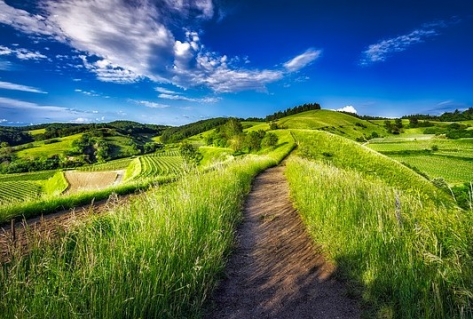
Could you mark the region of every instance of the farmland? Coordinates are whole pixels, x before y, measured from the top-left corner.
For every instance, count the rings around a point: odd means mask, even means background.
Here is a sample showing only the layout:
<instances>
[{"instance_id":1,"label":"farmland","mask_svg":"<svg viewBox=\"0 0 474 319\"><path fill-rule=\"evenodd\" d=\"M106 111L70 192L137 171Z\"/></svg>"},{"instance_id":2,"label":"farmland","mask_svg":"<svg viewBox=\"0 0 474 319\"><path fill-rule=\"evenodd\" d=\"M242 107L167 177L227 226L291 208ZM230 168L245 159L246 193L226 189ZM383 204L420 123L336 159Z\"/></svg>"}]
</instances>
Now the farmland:
<instances>
[{"instance_id":1,"label":"farmland","mask_svg":"<svg viewBox=\"0 0 474 319\"><path fill-rule=\"evenodd\" d=\"M420 140L418 136L408 135L404 135L396 138L374 139L367 146L372 149L384 154L426 174L429 179L442 178L451 185L466 183L472 182L472 172L473 168L472 164L473 152L472 139L467 139L451 140L443 138L438 138L428 135L428 137Z\"/></svg>"},{"instance_id":2,"label":"farmland","mask_svg":"<svg viewBox=\"0 0 474 319\"><path fill-rule=\"evenodd\" d=\"M237 226L242 220L242 207L256 174L285 160L285 173L290 185L291 198L315 244L337 269L333 276L348 284L348 295L361 302L365 317L387 318L472 318L472 206L459 207L454 195L435 182L441 177L452 186L472 181L472 139L447 139L414 130L393 136L375 121L368 121L332 111L316 110L279 118L273 130L266 122L243 122L238 137L245 142L250 135L262 131L278 136L277 144L256 149L234 151L235 136L229 137L225 146L206 145L206 137L216 133L217 128L202 131L149 153L86 166L73 170L55 170L29 173L0 175L0 201L3 188L5 198L0 208L0 222L19 216L28 217L83 205L108 197L113 192L119 195L134 192L139 193L100 214L88 216L49 242L41 238L33 242L31 251L24 255L14 250L9 261L0 267L0 312L7 318L23 317L116 318L199 318L223 271L227 257L234 247ZM82 174L103 182L99 189L84 189L94 183L84 178L81 192L72 191L71 180ZM182 155L180 146L187 144L200 155L194 162ZM24 189L15 203L6 204L9 189ZM187 133L195 127L187 126Z\"/></svg>"}]
</instances>

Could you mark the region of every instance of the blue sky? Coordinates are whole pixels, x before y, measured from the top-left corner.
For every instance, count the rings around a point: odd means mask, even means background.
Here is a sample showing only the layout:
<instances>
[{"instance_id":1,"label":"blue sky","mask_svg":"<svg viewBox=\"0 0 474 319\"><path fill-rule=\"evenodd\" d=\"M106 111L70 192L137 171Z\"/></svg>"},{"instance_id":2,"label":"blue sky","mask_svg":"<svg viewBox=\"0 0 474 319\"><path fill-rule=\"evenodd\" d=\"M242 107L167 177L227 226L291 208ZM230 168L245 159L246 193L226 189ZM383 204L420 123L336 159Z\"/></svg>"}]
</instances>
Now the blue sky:
<instances>
[{"instance_id":1,"label":"blue sky","mask_svg":"<svg viewBox=\"0 0 474 319\"><path fill-rule=\"evenodd\" d=\"M68 122L85 123L130 120L146 123L179 125L217 116L262 117L284 109L306 103L319 102L324 109L344 109L367 115L394 117L415 113L434 114L472 107L473 69L472 0L364 1L336 0L332 1L248 0L0 0L0 125L21 125L51 122Z\"/></svg>"}]
</instances>

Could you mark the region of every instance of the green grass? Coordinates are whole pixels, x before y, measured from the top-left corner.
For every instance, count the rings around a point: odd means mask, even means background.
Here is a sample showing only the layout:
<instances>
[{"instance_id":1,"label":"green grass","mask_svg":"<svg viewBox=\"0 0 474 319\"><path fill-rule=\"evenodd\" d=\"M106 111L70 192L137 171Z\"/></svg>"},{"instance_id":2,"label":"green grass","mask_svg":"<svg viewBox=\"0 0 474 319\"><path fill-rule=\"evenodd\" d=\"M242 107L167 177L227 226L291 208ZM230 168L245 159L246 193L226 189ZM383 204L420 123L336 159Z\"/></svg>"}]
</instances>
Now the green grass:
<instances>
[{"instance_id":1,"label":"green grass","mask_svg":"<svg viewBox=\"0 0 474 319\"><path fill-rule=\"evenodd\" d=\"M31 134L33 136L43 134L46 132L46 129L38 129L34 130L28 130L27 132Z\"/></svg>"},{"instance_id":2,"label":"green grass","mask_svg":"<svg viewBox=\"0 0 474 319\"><path fill-rule=\"evenodd\" d=\"M449 205L453 205L454 201L446 194L437 188L429 181L397 161L365 147L357 143L339 136L325 132L320 131L294 130L293 135L297 141L298 145L298 154L306 158L317 160L321 160L340 168L354 170L359 172L369 179L380 180L389 185L405 191L414 195L421 195L423 199L428 199Z\"/></svg>"},{"instance_id":3,"label":"green grass","mask_svg":"<svg viewBox=\"0 0 474 319\"><path fill-rule=\"evenodd\" d=\"M59 171L55 173L55 175L48 179L43 183L43 193L47 196L58 196L62 194L68 187L69 185L65 177L64 172L60 171Z\"/></svg>"},{"instance_id":4,"label":"green grass","mask_svg":"<svg viewBox=\"0 0 474 319\"><path fill-rule=\"evenodd\" d=\"M461 157L472 158L473 148L473 144L472 139L462 139L454 140L438 138L420 139L415 139L411 138L409 139L399 137L395 138L373 139L366 146L372 149L385 154L389 154L394 152L407 151L413 151L432 150L435 145L438 150L433 153L438 154L449 155Z\"/></svg>"},{"instance_id":5,"label":"green grass","mask_svg":"<svg viewBox=\"0 0 474 319\"><path fill-rule=\"evenodd\" d=\"M89 165L77 168L78 170L83 171L104 171L117 170L126 169L129 165L132 160L132 158L122 158L124 159L119 159L110 161L103 163L91 165Z\"/></svg>"},{"instance_id":6,"label":"green grass","mask_svg":"<svg viewBox=\"0 0 474 319\"><path fill-rule=\"evenodd\" d=\"M202 160L200 162L200 166L205 167L215 164L217 162L222 162L233 158L233 150L229 148L225 148L208 146L201 146L200 148L199 146L199 151L203 156Z\"/></svg>"},{"instance_id":7,"label":"green grass","mask_svg":"<svg viewBox=\"0 0 474 319\"><path fill-rule=\"evenodd\" d=\"M414 155L402 156L392 155L390 157L407 164L411 167L414 167L427 175L432 180L436 178L442 178L449 184L459 184L472 182L473 178L473 167L472 160L465 160L462 158L455 158L443 156L429 155Z\"/></svg>"},{"instance_id":8,"label":"green grass","mask_svg":"<svg viewBox=\"0 0 474 319\"><path fill-rule=\"evenodd\" d=\"M350 282L349 294L364 298L365 318L472 318L472 210L464 211L432 201L419 194L413 194L405 189L391 186L381 180L368 179L366 174L361 174L342 165L335 166L324 159L308 160L293 158L287 164L287 175L290 183L291 193L298 209L314 240L337 266L337 274ZM400 170L397 174L404 176Z\"/></svg>"},{"instance_id":9,"label":"green grass","mask_svg":"<svg viewBox=\"0 0 474 319\"><path fill-rule=\"evenodd\" d=\"M0 184L1 182L10 181L40 181L48 179L52 177L56 174L56 171L52 170L53 171L43 171L26 173L4 174L0 174Z\"/></svg>"},{"instance_id":10,"label":"green grass","mask_svg":"<svg viewBox=\"0 0 474 319\"><path fill-rule=\"evenodd\" d=\"M363 139L369 136L375 131L380 136L386 136L387 134L384 127L372 123L343 113L327 110L313 110L286 117L278 120L277 123L280 128L293 129L316 130L323 130L355 140L356 138Z\"/></svg>"},{"instance_id":11,"label":"green grass","mask_svg":"<svg viewBox=\"0 0 474 319\"><path fill-rule=\"evenodd\" d=\"M80 138L82 134L77 134L69 136L62 138L57 138L59 142L48 144L44 144L45 141L33 142L34 147L18 151L16 153L19 158L44 158L63 153L71 150L72 142L76 139Z\"/></svg>"},{"instance_id":12,"label":"green grass","mask_svg":"<svg viewBox=\"0 0 474 319\"><path fill-rule=\"evenodd\" d=\"M25 201L38 199L42 193L42 189L40 183L33 181L24 181L20 180L18 181L4 181L0 182L0 205L3 206L9 205Z\"/></svg>"},{"instance_id":13,"label":"green grass","mask_svg":"<svg viewBox=\"0 0 474 319\"><path fill-rule=\"evenodd\" d=\"M294 146L287 143L265 155L252 155L203 173L196 172L185 176L175 183L154 189L141 195L129 203L105 214L93 217L87 222L76 227L53 243L44 245L38 244L28 256L15 256L12 262L0 266L0 290L2 294L0 301L0 313L6 318L20 317L27 318L200 318L203 304L215 286L225 264L225 257L233 246L235 228L241 217L241 209L245 195L249 192L253 177L259 172L283 159Z\"/></svg>"},{"instance_id":14,"label":"green grass","mask_svg":"<svg viewBox=\"0 0 474 319\"><path fill-rule=\"evenodd\" d=\"M184 161L181 156L171 155L172 156L165 155L156 154L152 155L148 155L139 157L141 169L139 175L140 178L147 178L156 176L160 176L173 175L178 174L182 172L184 168Z\"/></svg>"}]
</instances>

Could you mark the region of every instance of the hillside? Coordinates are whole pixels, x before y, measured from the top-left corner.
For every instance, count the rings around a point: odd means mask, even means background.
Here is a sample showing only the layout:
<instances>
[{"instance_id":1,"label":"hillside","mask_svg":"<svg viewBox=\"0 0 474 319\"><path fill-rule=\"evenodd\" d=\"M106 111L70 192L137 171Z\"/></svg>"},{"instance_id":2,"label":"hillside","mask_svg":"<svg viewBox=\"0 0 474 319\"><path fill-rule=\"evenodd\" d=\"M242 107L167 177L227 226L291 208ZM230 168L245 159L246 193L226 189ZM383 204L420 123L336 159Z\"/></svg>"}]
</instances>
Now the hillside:
<instances>
[{"instance_id":1,"label":"hillside","mask_svg":"<svg viewBox=\"0 0 474 319\"><path fill-rule=\"evenodd\" d=\"M350 139L362 141L375 137L385 136L387 133L384 127L369 121L363 120L345 113L328 110L313 110L282 118L276 122L278 127L284 129L298 129L321 130L346 137Z\"/></svg>"}]
</instances>

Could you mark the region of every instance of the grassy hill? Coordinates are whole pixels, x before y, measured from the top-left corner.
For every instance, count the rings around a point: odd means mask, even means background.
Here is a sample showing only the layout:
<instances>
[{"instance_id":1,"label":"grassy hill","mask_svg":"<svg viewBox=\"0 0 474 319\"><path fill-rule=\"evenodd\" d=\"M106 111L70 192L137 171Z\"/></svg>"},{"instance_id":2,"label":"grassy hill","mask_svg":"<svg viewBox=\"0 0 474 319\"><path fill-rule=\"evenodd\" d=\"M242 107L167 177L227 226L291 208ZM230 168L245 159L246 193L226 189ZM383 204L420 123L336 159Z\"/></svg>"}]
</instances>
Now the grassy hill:
<instances>
[{"instance_id":1,"label":"grassy hill","mask_svg":"<svg viewBox=\"0 0 474 319\"><path fill-rule=\"evenodd\" d=\"M277 122L278 127L285 129L296 129L317 130L321 130L346 137L353 140L364 140L377 136L383 136L387 135L385 128L382 126L341 112L326 110L313 110L286 117L279 120Z\"/></svg>"},{"instance_id":2,"label":"grassy hill","mask_svg":"<svg viewBox=\"0 0 474 319\"><path fill-rule=\"evenodd\" d=\"M325 110L314 110L279 118L276 129L271 130L271 123L243 121L237 137L249 136L262 130L278 135L278 144L251 151L204 145L207 136L215 133L214 121L202 122L176 130L186 141L199 149L203 158L198 166L186 167L178 176L163 176L163 170L174 174L177 162L183 163L176 144L166 145L167 151L88 167L93 172L121 168L126 171L122 182L110 189L75 195L62 195L36 202L0 207L0 220L6 221L15 216L29 216L61 208L70 208L107 198L111 192L122 194L143 190L141 194L102 214L95 215L54 242L41 244L29 255L16 257L11 264L0 267L0 290L5 292L0 301L0 312L6 317L60 317L67 313L74 317L149 317L196 318L222 272L226 258L231 251L245 196L249 193L253 177L264 169L277 164L287 157L286 172L295 206L302 217L306 228L318 246L337 268L335 275L345 279L349 287L348 294L361 301L366 318L472 318L472 207L460 209L450 193L390 156L405 152L424 152L428 148L426 162L434 155L472 163L472 139L438 141L435 150L432 137L419 130L389 136L384 126L346 114ZM51 171L44 175L0 175L6 185L5 189L21 186L29 194L37 194L43 189L51 193L65 187L63 171ZM34 142L33 148L57 150L72 137L57 137L57 143ZM116 139L134 137L125 135L105 137L111 143ZM367 137L386 136L372 139L373 143L365 144ZM450 165L451 161L441 162L437 166Z\"/></svg>"}]
</instances>

